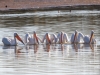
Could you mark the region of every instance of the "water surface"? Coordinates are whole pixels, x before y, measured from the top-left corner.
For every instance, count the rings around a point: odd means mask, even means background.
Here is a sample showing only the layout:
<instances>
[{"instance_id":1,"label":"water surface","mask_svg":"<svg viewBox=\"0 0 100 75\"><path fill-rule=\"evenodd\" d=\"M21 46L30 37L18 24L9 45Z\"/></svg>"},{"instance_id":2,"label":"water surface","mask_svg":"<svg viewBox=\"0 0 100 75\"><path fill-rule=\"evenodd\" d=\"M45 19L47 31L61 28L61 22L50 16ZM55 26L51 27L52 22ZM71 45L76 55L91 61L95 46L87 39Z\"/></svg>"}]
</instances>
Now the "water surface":
<instances>
[{"instance_id":1,"label":"water surface","mask_svg":"<svg viewBox=\"0 0 100 75\"><path fill-rule=\"evenodd\" d=\"M100 28L100 11L94 10L93 11L87 10L72 10L71 12L64 10L62 11L48 11L36 12L16 13L0 14L0 39L0 74L5 75L30 75L56 75L54 74L61 75L67 75L65 74L72 75L99 75L100 73ZM23 38L25 34L25 33L29 32L28 33L32 34L33 31L37 31L36 32L39 37L43 37L46 32L50 33L50 34L54 33L56 34L61 31L63 31L67 33L70 39L71 34L74 33L75 30L77 30L81 32L86 35L90 35L92 29L93 30L94 30L97 43L93 45L91 45L85 44L87 45L81 44L74 45L72 44L62 44L45 45L45 44L25 46L23 45L19 42L19 46L3 46L2 39L4 37L9 37L13 38L13 33L16 32Z\"/></svg>"}]
</instances>

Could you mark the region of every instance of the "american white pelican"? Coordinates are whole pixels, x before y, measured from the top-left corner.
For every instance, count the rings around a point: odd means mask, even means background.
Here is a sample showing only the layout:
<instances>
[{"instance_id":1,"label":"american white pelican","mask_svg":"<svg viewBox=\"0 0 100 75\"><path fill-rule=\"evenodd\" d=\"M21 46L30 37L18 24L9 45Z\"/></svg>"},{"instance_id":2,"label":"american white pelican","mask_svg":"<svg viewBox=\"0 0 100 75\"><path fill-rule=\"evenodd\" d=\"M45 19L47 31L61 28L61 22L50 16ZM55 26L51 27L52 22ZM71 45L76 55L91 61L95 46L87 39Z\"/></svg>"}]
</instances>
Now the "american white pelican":
<instances>
[{"instance_id":1,"label":"american white pelican","mask_svg":"<svg viewBox=\"0 0 100 75\"><path fill-rule=\"evenodd\" d=\"M84 41L84 43L91 44L92 44L96 43L96 39L94 37L94 31L92 29L90 37L89 35L85 35L83 39Z\"/></svg>"},{"instance_id":2,"label":"american white pelican","mask_svg":"<svg viewBox=\"0 0 100 75\"><path fill-rule=\"evenodd\" d=\"M50 41L51 37L48 33L46 33L43 38L41 41L40 39L41 43L44 43L44 40L46 44L51 44L51 39Z\"/></svg>"},{"instance_id":3,"label":"american white pelican","mask_svg":"<svg viewBox=\"0 0 100 75\"><path fill-rule=\"evenodd\" d=\"M59 32L57 36L58 42L59 44L68 43L69 41L68 35L64 32L60 32L60 34Z\"/></svg>"},{"instance_id":4,"label":"american white pelican","mask_svg":"<svg viewBox=\"0 0 100 75\"><path fill-rule=\"evenodd\" d=\"M56 44L57 42L57 36L55 34L51 34L50 37L51 43L52 43Z\"/></svg>"},{"instance_id":5,"label":"american white pelican","mask_svg":"<svg viewBox=\"0 0 100 75\"><path fill-rule=\"evenodd\" d=\"M77 29L73 35L72 33L71 39L71 43L84 43L84 40L82 42L81 38L84 39L84 36L81 32L78 32Z\"/></svg>"},{"instance_id":6,"label":"american white pelican","mask_svg":"<svg viewBox=\"0 0 100 75\"><path fill-rule=\"evenodd\" d=\"M25 36L25 43L29 45L38 44L39 44L38 38L36 33L35 30L31 36L28 32Z\"/></svg>"},{"instance_id":7,"label":"american white pelican","mask_svg":"<svg viewBox=\"0 0 100 75\"><path fill-rule=\"evenodd\" d=\"M52 34L46 33L43 38L44 39L41 39L39 38L42 44L43 43L45 42L47 44L55 44L57 41L57 36L54 34Z\"/></svg>"},{"instance_id":8,"label":"american white pelican","mask_svg":"<svg viewBox=\"0 0 100 75\"><path fill-rule=\"evenodd\" d=\"M67 34L65 33L64 32L63 39L63 43L69 43L69 38Z\"/></svg>"},{"instance_id":9,"label":"american white pelican","mask_svg":"<svg viewBox=\"0 0 100 75\"><path fill-rule=\"evenodd\" d=\"M24 43L17 33L14 33L14 39L6 37L2 38L2 41L4 45L11 46L16 46L17 45L17 41L16 38L21 42L24 44Z\"/></svg>"},{"instance_id":10,"label":"american white pelican","mask_svg":"<svg viewBox=\"0 0 100 75\"><path fill-rule=\"evenodd\" d=\"M75 34L74 32L71 36L71 40L70 38L71 43L75 43L77 38L77 34L78 34L76 29Z\"/></svg>"},{"instance_id":11,"label":"american white pelican","mask_svg":"<svg viewBox=\"0 0 100 75\"><path fill-rule=\"evenodd\" d=\"M89 38L89 35L83 35L80 31L79 33L76 29L75 34L72 34L71 39L71 43L83 43L87 44L85 43L89 44L92 43L96 43L96 40L94 38L94 31L91 31L91 36ZM81 42L81 38L83 41Z\"/></svg>"}]
</instances>

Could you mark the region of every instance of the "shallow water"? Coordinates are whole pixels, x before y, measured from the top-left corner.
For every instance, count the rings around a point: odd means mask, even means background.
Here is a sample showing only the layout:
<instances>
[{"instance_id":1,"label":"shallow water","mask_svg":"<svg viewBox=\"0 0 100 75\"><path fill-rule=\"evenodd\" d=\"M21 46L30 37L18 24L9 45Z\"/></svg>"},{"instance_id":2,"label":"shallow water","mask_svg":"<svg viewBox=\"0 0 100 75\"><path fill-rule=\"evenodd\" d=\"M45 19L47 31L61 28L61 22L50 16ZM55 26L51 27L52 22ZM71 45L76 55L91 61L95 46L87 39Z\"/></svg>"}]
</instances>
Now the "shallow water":
<instances>
[{"instance_id":1,"label":"shallow water","mask_svg":"<svg viewBox=\"0 0 100 75\"><path fill-rule=\"evenodd\" d=\"M58 74L56 75L67 75L65 74L72 75L100 75L100 30L100 11L94 10L93 11L87 10L72 10L71 12L64 10L62 11L50 11L34 12L16 13L0 14L0 35L1 33L0 40L0 74L5 75L49 75L53 74L52 75ZM59 44L45 45L45 44L25 46L23 45L19 42L19 46L15 47L16 46L3 46L2 39L4 37L12 37L13 39L13 33L16 32L22 37L24 37L25 33L29 32L31 35L33 31L37 31L36 32L40 38L41 37L47 32L51 34L52 33L58 34L56 33L62 31L63 31L67 33L70 39L71 34L74 33L75 30L77 30L81 32L86 35L90 35L91 30L94 30L97 43L93 45L83 44L79 44L75 45L71 44Z\"/></svg>"}]
</instances>

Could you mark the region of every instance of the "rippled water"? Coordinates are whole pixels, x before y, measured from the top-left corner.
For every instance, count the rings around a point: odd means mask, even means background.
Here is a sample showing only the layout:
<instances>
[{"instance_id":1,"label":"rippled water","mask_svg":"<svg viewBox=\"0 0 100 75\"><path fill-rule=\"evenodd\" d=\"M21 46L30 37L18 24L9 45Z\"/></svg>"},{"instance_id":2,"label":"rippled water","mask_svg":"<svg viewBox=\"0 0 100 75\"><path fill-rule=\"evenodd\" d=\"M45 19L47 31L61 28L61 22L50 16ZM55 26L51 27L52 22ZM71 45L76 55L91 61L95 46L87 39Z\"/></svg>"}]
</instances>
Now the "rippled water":
<instances>
[{"instance_id":1,"label":"rippled water","mask_svg":"<svg viewBox=\"0 0 100 75\"><path fill-rule=\"evenodd\" d=\"M72 10L71 12L64 10L62 11L50 11L34 12L12 13L0 14L0 59L0 74L5 75L49 75L53 74L52 75L58 74L56 75L100 75L100 11L94 10L93 11L87 10ZM93 45L83 44L79 44L75 45L71 44L67 44L45 45L45 44L25 46L20 43L20 45L15 47L16 46L3 46L2 42L2 38L7 36L8 37L13 37L13 33L16 32L22 37L24 37L25 33L29 32L31 35L33 31L37 31L36 32L40 38L41 37L47 32L51 34L52 33L58 34L56 33L62 31L63 31L67 33L70 39L71 34L76 30L77 30L83 33L84 34L90 35L91 30L94 30L97 43Z\"/></svg>"}]
</instances>

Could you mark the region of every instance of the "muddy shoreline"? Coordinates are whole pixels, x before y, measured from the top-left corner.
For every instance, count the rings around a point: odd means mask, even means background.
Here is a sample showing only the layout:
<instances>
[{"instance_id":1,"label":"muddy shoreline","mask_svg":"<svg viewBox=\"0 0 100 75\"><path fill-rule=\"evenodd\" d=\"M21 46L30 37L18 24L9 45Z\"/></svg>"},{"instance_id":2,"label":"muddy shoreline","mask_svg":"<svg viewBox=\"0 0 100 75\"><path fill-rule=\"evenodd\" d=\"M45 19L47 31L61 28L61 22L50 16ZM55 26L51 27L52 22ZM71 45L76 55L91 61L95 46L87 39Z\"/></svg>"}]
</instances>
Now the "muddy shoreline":
<instances>
[{"instance_id":1,"label":"muddy shoreline","mask_svg":"<svg viewBox=\"0 0 100 75\"><path fill-rule=\"evenodd\" d=\"M35 11L44 11L59 10L71 10L69 11L74 10L100 10L100 0L0 0L0 13L5 12L18 12L22 11L20 12Z\"/></svg>"},{"instance_id":2,"label":"muddy shoreline","mask_svg":"<svg viewBox=\"0 0 100 75\"><path fill-rule=\"evenodd\" d=\"M100 10L100 5L76 5L74 6L63 6L51 7L47 7L35 8L21 9L14 9L4 10L0 10L0 13L4 13L8 12L6 13L13 12L13 13L16 12L26 12L29 11L29 12L33 11L31 12L36 11L48 11L61 10L69 10L67 11L75 10Z\"/></svg>"}]
</instances>

